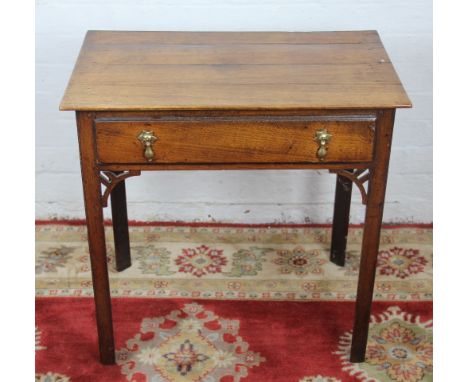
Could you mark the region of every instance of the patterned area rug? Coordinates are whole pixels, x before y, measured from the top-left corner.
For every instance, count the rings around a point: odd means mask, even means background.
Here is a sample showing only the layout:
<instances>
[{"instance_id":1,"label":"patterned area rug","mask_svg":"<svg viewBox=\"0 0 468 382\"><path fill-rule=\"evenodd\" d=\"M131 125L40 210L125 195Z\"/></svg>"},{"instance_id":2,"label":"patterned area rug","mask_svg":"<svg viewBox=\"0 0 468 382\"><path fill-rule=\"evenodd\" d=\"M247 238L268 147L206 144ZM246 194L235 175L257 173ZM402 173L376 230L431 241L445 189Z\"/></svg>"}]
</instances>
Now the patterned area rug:
<instances>
[{"instance_id":1,"label":"patterned area rug","mask_svg":"<svg viewBox=\"0 0 468 382\"><path fill-rule=\"evenodd\" d=\"M432 381L432 229L421 226L383 229L374 303L366 362L354 365L348 362L359 254L362 230L356 227L350 230L346 268L340 268L329 262L330 228L261 227L161 226L131 227L133 267L121 273L114 272L111 230L107 228L112 292L117 298L113 301L117 356L117 366L103 366L98 363L94 310L91 285L85 227L75 225L37 225L36 274L37 278L36 335L37 381L56 382L60 381L237 382L290 382L379 381Z\"/></svg>"},{"instance_id":2,"label":"patterned area rug","mask_svg":"<svg viewBox=\"0 0 468 382\"><path fill-rule=\"evenodd\" d=\"M362 228L351 228L348 237L348 250L345 268L338 267L328 261L331 232L329 228L257 228L225 227L148 226L130 228L133 267L119 273L114 270L113 241L111 227L106 228L110 268L111 289L114 296L130 297L244 299L285 300L354 300L355 296L362 234ZM388 228L382 231L375 299L380 300L432 300L432 230L427 228ZM65 225L37 225L36 246L36 287L38 296L93 296L85 227Z\"/></svg>"}]
</instances>

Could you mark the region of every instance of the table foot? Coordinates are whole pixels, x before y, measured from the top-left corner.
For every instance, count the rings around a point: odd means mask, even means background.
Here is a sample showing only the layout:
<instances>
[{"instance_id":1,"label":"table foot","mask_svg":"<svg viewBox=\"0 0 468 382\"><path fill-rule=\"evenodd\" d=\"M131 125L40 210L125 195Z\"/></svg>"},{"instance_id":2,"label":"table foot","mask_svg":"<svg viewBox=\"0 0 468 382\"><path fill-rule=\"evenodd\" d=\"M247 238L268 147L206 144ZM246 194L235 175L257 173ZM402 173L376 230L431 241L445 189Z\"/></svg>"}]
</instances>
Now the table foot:
<instances>
[{"instance_id":1,"label":"table foot","mask_svg":"<svg viewBox=\"0 0 468 382\"><path fill-rule=\"evenodd\" d=\"M105 365L112 365L116 364L115 357L115 351L113 347L105 350L100 349L100 362Z\"/></svg>"}]
</instances>

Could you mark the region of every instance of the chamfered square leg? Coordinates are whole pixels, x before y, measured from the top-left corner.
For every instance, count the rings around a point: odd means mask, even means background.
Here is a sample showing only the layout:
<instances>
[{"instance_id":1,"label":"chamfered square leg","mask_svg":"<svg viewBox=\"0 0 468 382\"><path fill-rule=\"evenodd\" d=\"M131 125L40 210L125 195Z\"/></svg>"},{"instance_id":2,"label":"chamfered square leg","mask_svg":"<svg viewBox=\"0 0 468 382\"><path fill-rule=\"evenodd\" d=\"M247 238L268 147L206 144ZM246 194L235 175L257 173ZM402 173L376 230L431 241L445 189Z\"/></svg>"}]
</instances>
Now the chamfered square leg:
<instances>
[{"instance_id":1,"label":"chamfered square leg","mask_svg":"<svg viewBox=\"0 0 468 382\"><path fill-rule=\"evenodd\" d=\"M336 183L332 233L330 256L330 261L340 266L345 266L345 259L349 221L352 187L352 182L350 179L343 176L337 175Z\"/></svg>"},{"instance_id":2,"label":"chamfered square leg","mask_svg":"<svg viewBox=\"0 0 468 382\"><path fill-rule=\"evenodd\" d=\"M126 195L125 180L122 180L113 188L110 195L111 201L112 222L115 248L115 256L116 270L120 272L130 267L131 265L131 257L129 235ZM117 176L119 172L115 172Z\"/></svg>"},{"instance_id":3,"label":"chamfered square leg","mask_svg":"<svg viewBox=\"0 0 468 382\"><path fill-rule=\"evenodd\" d=\"M353 333L350 362L363 362L365 357L375 277L383 212L392 134L394 117L394 110L380 111L376 131L376 155L374 168L370 169L370 174L368 186L367 201L360 266Z\"/></svg>"},{"instance_id":4,"label":"chamfered square leg","mask_svg":"<svg viewBox=\"0 0 468 382\"><path fill-rule=\"evenodd\" d=\"M80 145L80 154L86 218L93 285L99 343L100 359L103 364L115 364L115 353L113 331L112 314L107 262L101 195L101 186L99 172L95 165L95 161L93 149L92 122L91 118L86 114L78 112L77 117L78 133Z\"/></svg>"}]
</instances>

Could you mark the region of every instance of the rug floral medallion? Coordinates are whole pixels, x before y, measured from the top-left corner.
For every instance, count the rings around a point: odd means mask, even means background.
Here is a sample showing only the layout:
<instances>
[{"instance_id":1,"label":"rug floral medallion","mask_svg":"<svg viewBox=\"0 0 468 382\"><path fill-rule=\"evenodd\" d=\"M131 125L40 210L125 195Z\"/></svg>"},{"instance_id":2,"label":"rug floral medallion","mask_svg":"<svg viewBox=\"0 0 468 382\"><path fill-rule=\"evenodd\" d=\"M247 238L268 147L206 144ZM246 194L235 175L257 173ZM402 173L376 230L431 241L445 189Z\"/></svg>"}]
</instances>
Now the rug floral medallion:
<instances>
[{"instance_id":1,"label":"rug floral medallion","mask_svg":"<svg viewBox=\"0 0 468 382\"><path fill-rule=\"evenodd\" d=\"M177 310L164 317L148 318L143 320L140 331L134 338L127 341L127 347L119 350L117 354L117 362L122 368L122 373L126 375L129 381L137 381L142 380L154 382L179 382L190 381L221 382L226 381L239 382L242 378L247 376L250 368L260 365L265 359L259 354L249 349L249 344L238 335L239 321L226 319L217 316L212 312L205 310L200 304L192 303L184 306L181 310Z\"/></svg>"},{"instance_id":2,"label":"rug floral medallion","mask_svg":"<svg viewBox=\"0 0 468 382\"><path fill-rule=\"evenodd\" d=\"M372 316L369 331L369 336L366 354L366 361L362 363L350 363L349 361L352 333L348 332L342 335L340 339L339 350L335 353L341 356L343 368L358 379L367 382L391 381L400 382L409 382L432 381L433 355L432 320L422 322L419 317L414 317L410 314L403 312L396 306L390 308L377 317Z\"/></svg>"}]
</instances>

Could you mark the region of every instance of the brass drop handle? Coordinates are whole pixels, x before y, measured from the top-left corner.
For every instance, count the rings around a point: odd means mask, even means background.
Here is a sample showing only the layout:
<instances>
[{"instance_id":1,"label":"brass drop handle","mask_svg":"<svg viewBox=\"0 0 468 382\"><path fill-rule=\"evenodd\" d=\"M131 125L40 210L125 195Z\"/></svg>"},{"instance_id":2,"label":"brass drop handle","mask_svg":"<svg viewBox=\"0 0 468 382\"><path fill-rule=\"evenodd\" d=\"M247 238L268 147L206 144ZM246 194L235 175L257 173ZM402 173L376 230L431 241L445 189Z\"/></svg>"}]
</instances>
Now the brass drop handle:
<instances>
[{"instance_id":1,"label":"brass drop handle","mask_svg":"<svg viewBox=\"0 0 468 382\"><path fill-rule=\"evenodd\" d=\"M316 131L315 137L315 141L319 143L319 147L316 154L320 161L324 160L327 154L328 147L328 143L329 143L332 137L332 136L326 129L323 129Z\"/></svg>"},{"instance_id":2,"label":"brass drop handle","mask_svg":"<svg viewBox=\"0 0 468 382\"><path fill-rule=\"evenodd\" d=\"M152 146L152 145L158 138L154 135L152 131L148 131L142 130L138 136L138 140L143 144L144 148L144 153L143 151L144 156L148 162L152 161L154 157L154 152Z\"/></svg>"}]
</instances>

